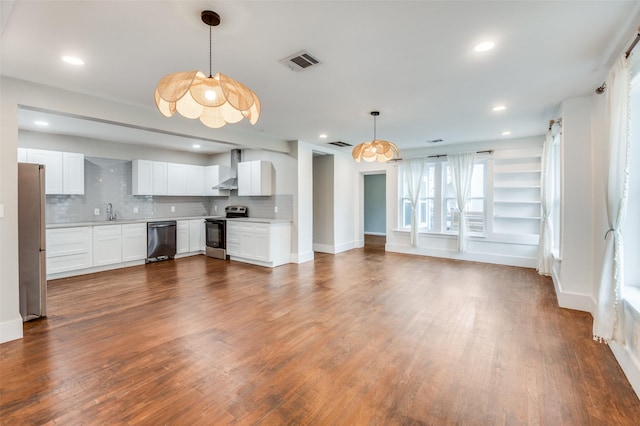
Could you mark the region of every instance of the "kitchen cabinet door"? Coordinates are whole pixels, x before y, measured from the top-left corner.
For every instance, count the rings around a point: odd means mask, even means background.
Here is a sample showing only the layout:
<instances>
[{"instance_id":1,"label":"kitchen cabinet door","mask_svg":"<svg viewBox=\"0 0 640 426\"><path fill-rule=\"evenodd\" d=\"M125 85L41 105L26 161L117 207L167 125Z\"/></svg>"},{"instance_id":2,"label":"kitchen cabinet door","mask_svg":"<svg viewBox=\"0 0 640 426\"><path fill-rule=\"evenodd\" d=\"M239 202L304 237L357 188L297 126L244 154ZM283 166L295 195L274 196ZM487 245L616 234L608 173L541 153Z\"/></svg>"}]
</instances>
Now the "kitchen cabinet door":
<instances>
[{"instance_id":1,"label":"kitchen cabinet door","mask_svg":"<svg viewBox=\"0 0 640 426\"><path fill-rule=\"evenodd\" d=\"M271 261L270 248L270 226L267 224L255 224L252 231L253 237L253 245L254 249L253 258L259 261L267 262Z\"/></svg>"},{"instance_id":2,"label":"kitchen cabinet door","mask_svg":"<svg viewBox=\"0 0 640 426\"><path fill-rule=\"evenodd\" d=\"M154 181L153 177L154 167L154 162L149 160L133 160L132 165L132 195L153 195L153 187Z\"/></svg>"},{"instance_id":3,"label":"kitchen cabinet door","mask_svg":"<svg viewBox=\"0 0 640 426\"><path fill-rule=\"evenodd\" d=\"M63 152L34 149L27 149L27 163L42 164L45 166L45 194L63 194Z\"/></svg>"},{"instance_id":4,"label":"kitchen cabinet door","mask_svg":"<svg viewBox=\"0 0 640 426\"><path fill-rule=\"evenodd\" d=\"M189 220L178 220L177 223L176 233L177 245L176 250L177 254L181 254L189 252L190 246L190 231Z\"/></svg>"},{"instance_id":5,"label":"kitchen cabinet door","mask_svg":"<svg viewBox=\"0 0 640 426\"><path fill-rule=\"evenodd\" d=\"M252 171L251 162L240 162L237 167L238 189L238 196L248 196L252 195Z\"/></svg>"},{"instance_id":6,"label":"kitchen cabinet door","mask_svg":"<svg viewBox=\"0 0 640 426\"><path fill-rule=\"evenodd\" d=\"M167 195L185 195L187 191L187 165L183 164L167 163Z\"/></svg>"},{"instance_id":7,"label":"kitchen cabinet door","mask_svg":"<svg viewBox=\"0 0 640 426\"><path fill-rule=\"evenodd\" d=\"M100 266L114 264L122 262L122 225L105 225L103 226L95 226L93 232L93 266Z\"/></svg>"},{"instance_id":8,"label":"kitchen cabinet door","mask_svg":"<svg viewBox=\"0 0 640 426\"><path fill-rule=\"evenodd\" d=\"M205 171L203 166L195 165L185 165L186 173L186 187L184 195L190 195L201 196L205 195L205 189L204 185L205 181Z\"/></svg>"},{"instance_id":9,"label":"kitchen cabinet door","mask_svg":"<svg viewBox=\"0 0 640 426\"><path fill-rule=\"evenodd\" d=\"M147 251L147 227L146 223L136 223L134 224L126 224L122 225L122 261L124 262L145 259Z\"/></svg>"},{"instance_id":10,"label":"kitchen cabinet door","mask_svg":"<svg viewBox=\"0 0 640 426\"><path fill-rule=\"evenodd\" d=\"M204 251L205 247L205 226L204 219L193 219L189 221L189 251L194 252L200 251Z\"/></svg>"},{"instance_id":11,"label":"kitchen cabinet door","mask_svg":"<svg viewBox=\"0 0 640 426\"><path fill-rule=\"evenodd\" d=\"M76 153L63 152L62 154L63 162L62 160L63 170L63 194L84 194L84 185L85 181L84 170L84 154Z\"/></svg>"},{"instance_id":12,"label":"kitchen cabinet door","mask_svg":"<svg viewBox=\"0 0 640 426\"><path fill-rule=\"evenodd\" d=\"M267 196L272 195L272 166L270 162L258 160L238 163L238 196Z\"/></svg>"},{"instance_id":13,"label":"kitchen cabinet door","mask_svg":"<svg viewBox=\"0 0 640 426\"><path fill-rule=\"evenodd\" d=\"M161 162L153 161L153 178L152 195L167 195L168 188L167 187L167 166L168 166L166 162Z\"/></svg>"}]
</instances>

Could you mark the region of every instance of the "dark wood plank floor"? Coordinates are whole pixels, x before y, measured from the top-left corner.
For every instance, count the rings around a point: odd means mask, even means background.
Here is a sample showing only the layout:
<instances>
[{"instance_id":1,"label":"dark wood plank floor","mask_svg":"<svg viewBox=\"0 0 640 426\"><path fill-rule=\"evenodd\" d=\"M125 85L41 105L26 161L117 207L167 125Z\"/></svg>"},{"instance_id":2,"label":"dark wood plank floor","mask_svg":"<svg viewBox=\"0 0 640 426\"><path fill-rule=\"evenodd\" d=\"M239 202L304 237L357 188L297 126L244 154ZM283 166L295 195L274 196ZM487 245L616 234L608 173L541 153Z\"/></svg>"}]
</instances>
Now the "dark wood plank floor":
<instances>
[{"instance_id":1,"label":"dark wood plank floor","mask_svg":"<svg viewBox=\"0 0 640 426\"><path fill-rule=\"evenodd\" d=\"M314 262L268 269L200 256L49 282L49 318L26 324L24 339L0 345L0 417L2 424L110 425L115 424L314 424L545 425L639 424L640 404L607 346L591 341L591 315L558 308L550 280L529 269L419 257L361 249L337 255L317 254Z\"/></svg>"}]
</instances>

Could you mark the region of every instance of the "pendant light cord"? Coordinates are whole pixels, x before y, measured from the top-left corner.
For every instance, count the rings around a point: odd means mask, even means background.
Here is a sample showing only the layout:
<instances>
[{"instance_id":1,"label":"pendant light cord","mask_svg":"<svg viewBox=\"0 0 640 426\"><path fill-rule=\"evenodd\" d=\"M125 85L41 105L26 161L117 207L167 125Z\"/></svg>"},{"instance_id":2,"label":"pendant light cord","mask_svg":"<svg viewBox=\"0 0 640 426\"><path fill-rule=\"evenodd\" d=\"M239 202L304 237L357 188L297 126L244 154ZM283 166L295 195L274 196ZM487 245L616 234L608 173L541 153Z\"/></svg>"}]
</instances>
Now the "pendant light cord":
<instances>
[{"instance_id":1,"label":"pendant light cord","mask_svg":"<svg viewBox=\"0 0 640 426\"><path fill-rule=\"evenodd\" d=\"M373 139L375 142L376 138L376 122L377 116L374 115L374 137Z\"/></svg>"},{"instance_id":2,"label":"pendant light cord","mask_svg":"<svg viewBox=\"0 0 640 426\"><path fill-rule=\"evenodd\" d=\"M212 26L210 25L209 24L210 32L209 48L210 52L210 71L209 78L212 78Z\"/></svg>"}]
</instances>

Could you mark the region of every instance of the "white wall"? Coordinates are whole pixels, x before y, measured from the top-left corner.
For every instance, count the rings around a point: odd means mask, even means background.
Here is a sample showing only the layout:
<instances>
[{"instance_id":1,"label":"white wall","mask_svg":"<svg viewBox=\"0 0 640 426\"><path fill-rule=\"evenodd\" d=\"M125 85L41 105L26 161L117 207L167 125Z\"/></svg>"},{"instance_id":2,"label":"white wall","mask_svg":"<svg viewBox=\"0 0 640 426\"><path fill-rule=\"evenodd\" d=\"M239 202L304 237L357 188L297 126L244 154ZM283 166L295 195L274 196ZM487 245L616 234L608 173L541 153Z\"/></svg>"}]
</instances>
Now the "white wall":
<instances>
[{"instance_id":1,"label":"white wall","mask_svg":"<svg viewBox=\"0 0 640 426\"><path fill-rule=\"evenodd\" d=\"M313 166L313 145L300 141L292 142L291 152L293 157L297 159L297 175L295 179L296 189L294 193L294 208L292 234L292 262L297 263L301 263L313 260L314 256L313 247L313 178L312 174Z\"/></svg>"},{"instance_id":2,"label":"white wall","mask_svg":"<svg viewBox=\"0 0 640 426\"><path fill-rule=\"evenodd\" d=\"M334 156L334 228L335 254L358 247L358 237L359 223L357 222L359 201L363 194L359 192L359 185L358 174L351 156L342 154Z\"/></svg>"},{"instance_id":3,"label":"white wall","mask_svg":"<svg viewBox=\"0 0 640 426\"><path fill-rule=\"evenodd\" d=\"M562 307L593 312L595 305L594 290L594 194L591 121L592 97L581 97L564 101L561 106L562 125L563 175L563 224L561 240L562 252L562 260L554 262L553 276L559 305Z\"/></svg>"}]
</instances>

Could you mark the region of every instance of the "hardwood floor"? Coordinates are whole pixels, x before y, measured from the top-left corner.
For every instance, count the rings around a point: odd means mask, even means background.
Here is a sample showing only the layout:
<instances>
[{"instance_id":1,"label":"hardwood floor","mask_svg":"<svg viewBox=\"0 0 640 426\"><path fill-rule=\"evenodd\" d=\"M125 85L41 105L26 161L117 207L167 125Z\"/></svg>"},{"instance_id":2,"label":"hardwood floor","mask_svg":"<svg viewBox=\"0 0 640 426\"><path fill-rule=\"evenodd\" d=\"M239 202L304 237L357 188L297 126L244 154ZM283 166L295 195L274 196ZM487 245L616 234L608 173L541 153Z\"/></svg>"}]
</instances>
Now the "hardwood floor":
<instances>
[{"instance_id":1,"label":"hardwood floor","mask_svg":"<svg viewBox=\"0 0 640 426\"><path fill-rule=\"evenodd\" d=\"M591 341L591 315L558 308L551 281L529 269L420 257L361 249L335 255L317 253L315 262L269 269L199 256L49 282L49 318L25 324L24 339L0 345L0 420L5 425L48 424L76 425L149 424L209 425L220 424L374 424L485 425L508 424L584 425L589 424L638 425L640 403L607 346Z\"/></svg>"}]
</instances>

